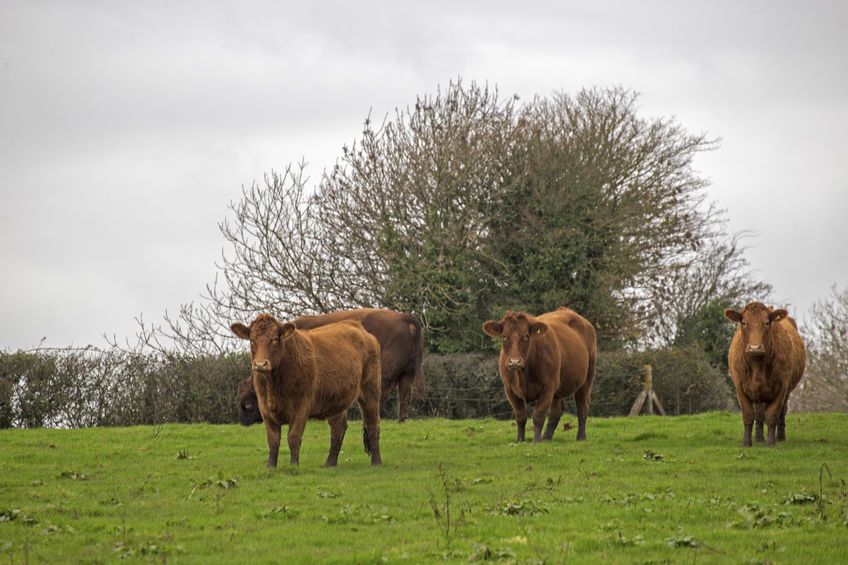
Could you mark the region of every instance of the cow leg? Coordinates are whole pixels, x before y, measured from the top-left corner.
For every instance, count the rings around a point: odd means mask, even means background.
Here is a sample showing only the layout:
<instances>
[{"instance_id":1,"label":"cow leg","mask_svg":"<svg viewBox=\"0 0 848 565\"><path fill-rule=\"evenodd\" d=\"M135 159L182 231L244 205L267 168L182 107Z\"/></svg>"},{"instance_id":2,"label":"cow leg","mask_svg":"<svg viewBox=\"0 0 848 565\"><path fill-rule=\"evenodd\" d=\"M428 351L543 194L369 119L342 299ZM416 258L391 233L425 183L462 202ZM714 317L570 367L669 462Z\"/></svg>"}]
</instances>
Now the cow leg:
<instances>
[{"instance_id":1,"label":"cow leg","mask_svg":"<svg viewBox=\"0 0 848 565\"><path fill-rule=\"evenodd\" d=\"M358 400L363 418L363 438L365 450L371 457L371 465L382 465L379 442L380 434L380 397L380 379L379 364L371 376L364 375Z\"/></svg>"},{"instance_id":2,"label":"cow leg","mask_svg":"<svg viewBox=\"0 0 848 565\"><path fill-rule=\"evenodd\" d=\"M308 417L308 412L305 408L297 412L292 418L289 426L287 438L290 451L290 464L295 465L299 465L299 455L303 434Z\"/></svg>"},{"instance_id":3,"label":"cow leg","mask_svg":"<svg viewBox=\"0 0 848 565\"><path fill-rule=\"evenodd\" d=\"M551 440L561 418L564 408L564 399L554 399L549 410L547 424L542 439L545 440Z\"/></svg>"},{"instance_id":4,"label":"cow leg","mask_svg":"<svg viewBox=\"0 0 848 565\"><path fill-rule=\"evenodd\" d=\"M345 411L327 419L331 430L331 435L330 450L326 461L324 467L335 467L337 464L338 457L344 438L347 427L347 412Z\"/></svg>"},{"instance_id":5,"label":"cow leg","mask_svg":"<svg viewBox=\"0 0 848 565\"><path fill-rule=\"evenodd\" d=\"M738 383L736 386L737 395L741 410L744 428L744 433L742 443L742 447L752 447L752 440L751 438L753 425L755 417L755 411L753 405L742 391Z\"/></svg>"},{"instance_id":6,"label":"cow leg","mask_svg":"<svg viewBox=\"0 0 848 565\"><path fill-rule=\"evenodd\" d=\"M398 384L398 422L405 422L409 416L409 408L411 396L413 379L414 375L408 374L404 374L399 377Z\"/></svg>"},{"instance_id":7,"label":"cow leg","mask_svg":"<svg viewBox=\"0 0 848 565\"><path fill-rule=\"evenodd\" d=\"M505 392L508 400L512 408L516 422L517 428L517 433L516 442L525 442L525 432L527 417L526 403L523 399L516 396L509 390L508 386L505 385Z\"/></svg>"},{"instance_id":8,"label":"cow leg","mask_svg":"<svg viewBox=\"0 0 848 565\"><path fill-rule=\"evenodd\" d=\"M542 440L542 430L549 410L553 402L553 390L549 393L545 390L545 394L538 400L534 409L532 418L534 425L534 442L538 442Z\"/></svg>"},{"instance_id":9,"label":"cow leg","mask_svg":"<svg viewBox=\"0 0 848 565\"><path fill-rule=\"evenodd\" d=\"M383 383L389 385L381 387L380 400L380 409L381 417L388 416L385 412L386 406L388 402L391 393L394 387L394 383Z\"/></svg>"},{"instance_id":10,"label":"cow leg","mask_svg":"<svg viewBox=\"0 0 848 565\"><path fill-rule=\"evenodd\" d=\"M277 422L272 422L270 418L264 420L269 448L269 453L267 465L268 468L274 468L277 466L278 456L281 438L281 427Z\"/></svg>"},{"instance_id":11,"label":"cow leg","mask_svg":"<svg viewBox=\"0 0 848 565\"><path fill-rule=\"evenodd\" d=\"M788 406L789 394L787 394L786 398L782 406L781 410L779 414L777 426L777 442L786 441L785 427L785 423L786 415L788 410Z\"/></svg>"},{"instance_id":12,"label":"cow leg","mask_svg":"<svg viewBox=\"0 0 848 565\"><path fill-rule=\"evenodd\" d=\"M755 415L755 441L758 443L765 443L764 431L765 411L766 405L763 403L754 403Z\"/></svg>"},{"instance_id":13,"label":"cow leg","mask_svg":"<svg viewBox=\"0 0 848 565\"><path fill-rule=\"evenodd\" d=\"M588 417L592 382L588 380L581 388L576 391L574 396L578 421L577 441L582 441L586 440L586 426Z\"/></svg>"},{"instance_id":14,"label":"cow leg","mask_svg":"<svg viewBox=\"0 0 848 565\"><path fill-rule=\"evenodd\" d=\"M776 429L780 414L786 399L786 395L783 391L766 407L766 423L768 427L768 437L765 446L772 447L776 446Z\"/></svg>"}]
</instances>

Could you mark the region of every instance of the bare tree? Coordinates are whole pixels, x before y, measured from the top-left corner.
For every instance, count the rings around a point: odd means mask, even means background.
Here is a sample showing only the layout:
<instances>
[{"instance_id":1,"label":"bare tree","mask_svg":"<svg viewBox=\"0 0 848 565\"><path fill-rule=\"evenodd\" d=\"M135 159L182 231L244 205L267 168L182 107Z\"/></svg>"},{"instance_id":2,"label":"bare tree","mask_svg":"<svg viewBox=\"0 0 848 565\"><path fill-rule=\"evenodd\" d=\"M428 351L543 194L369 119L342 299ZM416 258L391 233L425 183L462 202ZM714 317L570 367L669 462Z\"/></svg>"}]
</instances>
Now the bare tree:
<instances>
[{"instance_id":1,"label":"bare tree","mask_svg":"<svg viewBox=\"0 0 848 565\"><path fill-rule=\"evenodd\" d=\"M811 307L810 318L802 334L806 337L808 353L805 375L791 399L791 410L796 411L848 411L848 287L840 291L834 285L830 297L818 301Z\"/></svg>"}]
</instances>

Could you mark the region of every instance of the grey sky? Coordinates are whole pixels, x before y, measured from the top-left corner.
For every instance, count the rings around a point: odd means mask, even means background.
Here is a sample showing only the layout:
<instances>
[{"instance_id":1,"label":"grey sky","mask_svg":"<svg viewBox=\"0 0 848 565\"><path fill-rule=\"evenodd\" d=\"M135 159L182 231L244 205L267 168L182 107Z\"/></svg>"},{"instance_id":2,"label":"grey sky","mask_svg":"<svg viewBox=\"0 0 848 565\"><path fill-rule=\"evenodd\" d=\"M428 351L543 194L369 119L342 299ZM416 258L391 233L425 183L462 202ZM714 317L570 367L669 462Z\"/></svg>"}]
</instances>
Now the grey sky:
<instances>
[{"instance_id":1,"label":"grey sky","mask_svg":"<svg viewBox=\"0 0 848 565\"><path fill-rule=\"evenodd\" d=\"M828 294L831 284L848 285L848 62L848 4L833 2L528 2L332 3L312 2L51 2L4 0L0 5L0 261L2 272L0 349L34 347L44 335L49 345L103 344L101 333L133 336L137 314L150 321L196 297L213 276L223 242L216 227L244 185L305 156L314 179L358 133L369 110L377 118L458 77L499 86L500 93L529 97L591 86L622 85L640 92L643 116L675 116L686 129L722 138L721 149L699 157L695 166L712 181L709 196L727 209L732 229L755 231L747 257L761 276L775 286L775 296L802 318L811 302Z\"/></svg>"}]
</instances>

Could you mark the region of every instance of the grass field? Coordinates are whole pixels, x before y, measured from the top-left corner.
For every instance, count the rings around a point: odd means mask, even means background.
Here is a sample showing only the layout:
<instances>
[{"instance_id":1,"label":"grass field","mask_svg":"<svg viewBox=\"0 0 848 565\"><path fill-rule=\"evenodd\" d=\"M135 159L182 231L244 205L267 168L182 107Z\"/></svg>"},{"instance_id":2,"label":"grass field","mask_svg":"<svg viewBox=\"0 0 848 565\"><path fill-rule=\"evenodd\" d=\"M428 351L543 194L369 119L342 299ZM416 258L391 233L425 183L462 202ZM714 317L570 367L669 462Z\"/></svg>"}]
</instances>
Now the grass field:
<instances>
[{"instance_id":1,"label":"grass field","mask_svg":"<svg viewBox=\"0 0 848 565\"><path fill-rule=\"evenodd\" d=\"M773 449L757 446L743 451L739 446L742 430L740 415L717 413L691 417L589 418L588 443L575 443L575 430L558 431L552 443L514 445L514 424L492 420L383 422L382 468L371 468L362 447L360 422L351 422L337 469L322 469L330 437L324 422L309 422L298 468L264 469L267 452L263 427L195 425L73 430L0 430L0 563L119 562L259 563L348 562L352 563L499 560L518 562L702 563L707 562L837 563L848 561L848 415L790 415L787 420L788 442Z\"/></svg>"}]
</instances>

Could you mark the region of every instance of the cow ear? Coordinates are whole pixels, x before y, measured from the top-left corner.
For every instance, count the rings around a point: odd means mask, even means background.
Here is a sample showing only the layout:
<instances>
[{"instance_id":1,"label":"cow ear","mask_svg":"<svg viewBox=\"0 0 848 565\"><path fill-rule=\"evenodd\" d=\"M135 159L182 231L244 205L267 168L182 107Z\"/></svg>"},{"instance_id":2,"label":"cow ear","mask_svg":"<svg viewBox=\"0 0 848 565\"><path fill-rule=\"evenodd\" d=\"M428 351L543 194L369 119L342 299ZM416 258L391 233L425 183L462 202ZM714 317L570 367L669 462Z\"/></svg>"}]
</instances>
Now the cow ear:
<instances>
[{"instance_id":1,"label":"cow ear","mask_svg":"<svg viewBox=\"0 0 848 565\"><path fill-rule=\"evenodd\" d=\"M500 321L489 320L484 323L482 327L483 331L488 335L493 337L497 337L502 336L503 332L503 325Z\"/></svg>"},{"instance_id":2,"label":"cow ear","mask_svg":"<svg viewBox=\"0 0 848 565\"><path fill-rule=\"evenodd\" d=\"M784 309L778 309L769 313L769 322L777 322L788 316L788 311Z\"/></svg>"},{"instance_id":3,"label":"cow ear","mask_svg":"<svg viewBox=\"0 0 848 565\"><path fill-rule=\"evenodd\" d=\"M295 324L288 322L284 323L279 326L280 335L281 339L286 339L292 335L296 328Z\"/></svg>"},{"instance_id":4,"label":"cow ear","mask_svg":"<svg viewBox=\"0 0 848 565\"><path fill-rule=\"evenodd\" d=\"M530 332L531 336L536 336L544 334L548 329L547 325L543 322L535 322L530 325Z\"/></svg>"},{"instance_id":5,"label":"cow ear","mask_svg":"<svg viewBox=\"0 0 848 565\"><path fill-rule=\"evenodd\" d=\"M733 322L741 322L742 318L742 314L732 309L726 309L724 312L725 317L729 320Z\"/></svg>"},{"instance_id":6,"label":"cow ear","mask_svg":"<svg viewBox=\"0 0 848 565\"><path fill-rule=\"evenodd\" d=\"M238 337L242 339L249 340L250 338L250 331L248 327L243 324L239 322L234 322L230 327L231 331Z\"/></svg>"}]
</instances>

